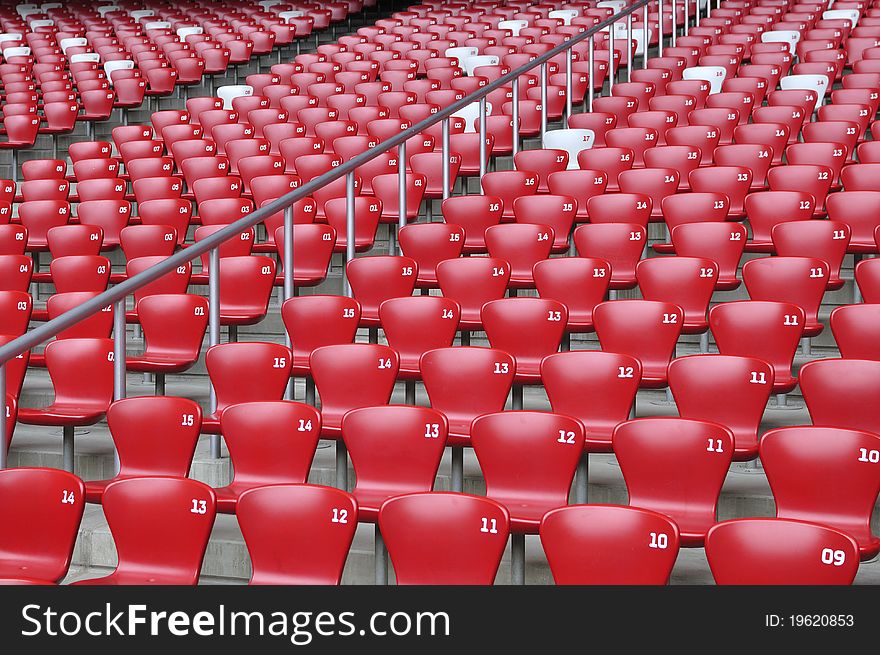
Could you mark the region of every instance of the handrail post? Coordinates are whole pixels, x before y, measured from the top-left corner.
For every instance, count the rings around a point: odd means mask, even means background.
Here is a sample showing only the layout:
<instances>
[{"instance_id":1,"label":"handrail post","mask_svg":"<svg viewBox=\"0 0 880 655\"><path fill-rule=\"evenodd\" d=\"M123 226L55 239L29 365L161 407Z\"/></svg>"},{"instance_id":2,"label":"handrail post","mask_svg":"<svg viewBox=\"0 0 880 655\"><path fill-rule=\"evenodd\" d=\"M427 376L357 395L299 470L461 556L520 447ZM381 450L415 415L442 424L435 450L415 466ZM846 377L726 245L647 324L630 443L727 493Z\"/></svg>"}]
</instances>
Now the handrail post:
<instances>
[{"instance_id":1,"label":"handrail post","mask_svg":"<svg viewBox=\"0 0 880 655\"><path fill-rule=\"evenodd\" d=\"M609 27L609 46L608 67L609 91L609 95L613 95L613 86L616 73L614 63L614 51L615 53L614 42L615 25L613 22Z\"/></svg>"},{"instance_id":2,"label":"handrail post","mask_svg":"<svg viewBox=\"0 0 880 655\"><path fill-rule=\"evenodd\" d=\"M661 57L663 56L664 22L663 11L663 0L658 0L658 12L659 16L658 25L658 56Z\"/></svg>"},{"instance_id":3,"label":"handrail post","mask_svg":"<svg viewBox=\"0 0 880 655\"><path fill-rule=\"evenodd\" d=\"M650 37L648 3L643 6L643 59L642 68L645 69L648 67L648 54L650 45L649 40Z\"/></svg>"},{"instance_id":4,"label":"handrail post","mask_svg":"<svg viewBox=\"0 0 880 655\"><path fill-rule=\"evenodd\" d=\"M209 259L209 342L210 346L218 345L220 341L220 267L219 246L210 250ZM211 457L218 460L221 456L221 435L211 435ZM214 414L217 409L217 400L215 388L209 377L210 393L210 413Z\"/></svg>"},{"instance_id":5,"label":"handrail post","mask_svg":"<svg viewBox=\"0 0 880 655\"><path fill-rule=\"evenodd\" d=\"M343 270L347 271L347 264L355 258L355 246L353 238L355 227L355 186L354 173L351 172L346 175L346 229L347 233L346 248L346 265ZM346 272L344 275L344 291L346 296L352 297L353 293Z\"/></svg>"},{"instance_id":6,"label":"handrail post","mask_svg":"<svg viewBox=\"0 0 880 655\"><path fill-rule=\"evenodd\" d=\"M541 117L540 132L542 144L542 148L545 134L547 130L547 63L545 62L540 65L540 87L541 109Z\"/></svg>"},{"instance_id":7,"label":"handrail post","mask_svg":"<svg viewBox=\"0 0 880 655\"><path fill-rule=\"evenodd\" d=\"M566 96L565 119L565 127L568 128L568 123L572 114L572 75L573 77L572 66L573 59L571 47L566 52Z\"/></svg>"},{"instance_id":8,"label":"handrail post","mask_svg":"<svg viewBox=\"0 0 880 655\"><path fill-rule=\"evenodd\" d=\"M631 82L632 65L635 54L632 47L633 41L632 19L632 15L631 13L626 16L627 42L626 46L627 52L627 82Z\"/></svg>"},{"instance_id":9,"label":"handrail post","mask_svg":"<svg viewBox=\"0 0 880 655\"><path fill-rule=\"evenodd\" d=\"M7 420L10 409L7 403L6 382L6 363L0 363L0 400L2 400L4 409L2 420L0 420L0 470L7 468L7 451L8 449L6 445L9 437L7 434Z\"/></svg>"},{"instance_id":10,"label":"handrail post","mask_svg":"<svg viewBox=\"0 0 880 655\"><path fill-rule=\"evenodd\" d=\"M587 111L592 112L594 96L594 78L595 68L594 45L594 40L591 36L588 42L588 67L589 71L588 94Z\"/></svg>"},{"instance_id":11,"label":"handrail post","mask_svg":"<svg viewBox=\"0 0 880 655\"><path fill-rule=\"evenodd\" d=\"M283 297L285 301L293 297L295 293L293 242L294 238L293 231L293 209L292 205L284 209L284 219L283 260L284 264L283 273ZM294 378L290 377L286 386L284 396L285 400L294 400ZM289 333L285 329L285 343L289 349L292 347L292 341Z\"/></svg>"},{"instance_id":12,"label":"handrail post","mask_svg":"<svg viewBox=\"0 0 880 655\"><path fill-rule=\"evenodd\" d=\"M442 125L442 197L445 201L449 196L450 170L450 132L449 117L443 119ZM432 201L428 199L429 204Z\"/></svg>"},{"instance_id":13,"label":"handrail post","mask_svg":"<svg viewBox=\"0 0 880 655\"><path fill-rule=\"evenodd\" d=\"M406 141L397 146L397 231L399 235L401 228L406 227ZM403 250L400 246L400 239L397 239L397 245L398 254L403 255Z\"/></svg>"},{"instance_id":14,"label":"handrail post","mask_svg":"<svg viewBox=\"0 0 880 655\"><path fill-rule=\"evenodd\" d=\"M336 487L346 491L348 487L348 458L346 445L342 439L337 439L335 447L336 463ZM346 227L348 235L353 235L355 227L355 181L353 172L348 172L346 176ZM346 243L346 264L354 259L355 255L354 239L350 238ZM346 273L344 277L345 296L352 297L353 293Z\"/></svg>"},{"instance_id":15,"label":"handrail post","mask_svg":"<svg viewBox=\"0 0 880 655\"><path fill-rule=\"evenodd\" d=\"M671 46L676 48L677 26L677 4L676 0L671 0L671 18L672 22L671 31Z\"/></svg>"},{"instance_id":16,"label":"handrail post","mask_svg":"<svg viewBox=\"0 0 880 655\"><path fill-rule=\"evenodd\" d=\"M487 127L486 123L487 119L486 115L487 109L485 95L479 100L479 113L480 155L479 169L480 177L480 193L483 194L482 179L486 172L487 148Z\"/></svg>"},{"instance_id":17,"label":"handrail post","mask_svg":"<svg viewBox=\"0 0 880 655\"><path fill-rule=\"evenodd\" d=\"M689 27L689 0L685 0L684 5L684 17L683 32L685 36L688 35Z\"/></svg>"},{"instance_id":18,"label":"handrail post","mask_svg":"<svg viewBox=\"0 0 880 655\"><path fill-rule=\"evenodd\" d=\"M125 297L114 303L113 309L114 373L114 390L113 397L114 401L126 398L126 328ZM120 467L119 453L114 444L114 473L118 474Z\"/></svg>"},{"instance_id":19,"label":"handrail post","mask_svg":"<svg viewBox=\"0 0 880 655\"><path fill-rule=\"evenodd\" d=\"M519 143L520 139L519 134L519 76L513 80L512 91L512 154L515 156L520 150Z\"/></svg>"}]
</instances>

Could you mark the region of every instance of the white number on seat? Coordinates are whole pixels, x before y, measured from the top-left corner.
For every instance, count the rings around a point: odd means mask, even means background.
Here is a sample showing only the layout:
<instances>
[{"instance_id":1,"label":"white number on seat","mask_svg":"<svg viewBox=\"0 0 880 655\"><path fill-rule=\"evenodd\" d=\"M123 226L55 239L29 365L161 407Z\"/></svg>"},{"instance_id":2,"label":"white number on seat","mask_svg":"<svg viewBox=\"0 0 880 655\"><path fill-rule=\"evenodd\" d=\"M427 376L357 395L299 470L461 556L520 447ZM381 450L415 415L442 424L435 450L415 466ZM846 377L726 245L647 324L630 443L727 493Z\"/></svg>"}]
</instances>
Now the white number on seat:
<instances>
[{"instance_id":1,"label":"white number on seat","mask_svg":"<svg viewBox=\"0 0 880 655\"><path fill-rule=\"evenodd\" d=\"M71 504L71 505L75 504L75 493L68 490L63 490L62 500L62 504Z\"/></svg>"},{"instance_id":2,"label":"white number on seat","mask_svg":"<svg viewBox=\"0 0 880 655\"><path fill-rule=\"evenodd\" d=\"M708 443L707 452L715 452L722 453L724 452L723 447L722 440L718 439L713 439L709 438Z\"/></svg>"},{"instance_id":3,"label":"white number on seat","mask_svg":"<svg viewBox=\"0 0 880 655\"><path fill-rule=\"evenodd\" d=\"M841 566L845 563L846 555L844 551L840 550L835 550L828 548L824 548L821 552L821 560L823 564L837 566Z\"/></svg>"},{"instance_id":4,"label":"white number on seat","mask_svg":"<svg viewBox=\"0 0 880 655\"><path fill-rule=\"evenodd\" d=\"M439 438L439 424L435 423L425 423L425 438Z\"/></svg>"},{"instance_id":5,"label":"white number on seat","mask_svg":"<svg viewBox=\"0 0 880 655\"><path fill-rule=\"evenodd\" d=\"M192 506L190 512L194 514L201 514L203 515L207 513L207 501L203 500L192 499Z\"/></svg>"},{"instance_id":6,"label":"white number on seat","mask_svg":"<svg viewBox=\"0 0 880 655\"><path fill-rule=\"evenodd\" d=\"M497 520L493 518L491 519L484 517L480 520L482 521L482 526L480 532L485 533L498 534L497 525Z\"/></svg>"},{"instance_id":7,"label":"white number on seat","mask_svg":"<svg viewBox=\"0 0 880 655\"><path fill-rule=\"evenodd\" d=\"M649 536L650 536L650 540L649 547L657 549L668 549L668 535L664 533L659 533L651 532Z\"/></svg>"},{"instance_id":8,"label":"white number on seat","mask_svg":"<svg viewBox=\"0 0 880 655\"><path fill-rule=\"evenodd\" d=\"M575 433L572 431L559 430L559 437L557 440L558 443L569 444L575 444Z\"/></svg>"},{"instance_id":9,"label":"white number on seat","mask_svg":"<svg viewBox=\"0 0 880 655\"><path fill-rule=\"evenodd\" d=\"M194 414L182 414L181 425L184 426L194 426Z\"/></svg>"},{"instance_id":10,"label":"white number on seat","mask_svg":"<svg viewBox=\"0 0 880 655\"><path fill-rule=\"evenodd\" d=\"M334 523L347 524L348 522L348 510L345 509L333 508L333 514L330 522Z\"/></svg>"},{"instance_id":11,"label":"white number on seat","mask_svg":"<svg viewBox=\"0 0 880 655\"><path fill-rule=\"evenodd\" d=\"M864 448L860 448L860 455L857 461L863 462L876 463L880 462L880 451L876 450L869 450Z\"/></svg>"}]
</instances>

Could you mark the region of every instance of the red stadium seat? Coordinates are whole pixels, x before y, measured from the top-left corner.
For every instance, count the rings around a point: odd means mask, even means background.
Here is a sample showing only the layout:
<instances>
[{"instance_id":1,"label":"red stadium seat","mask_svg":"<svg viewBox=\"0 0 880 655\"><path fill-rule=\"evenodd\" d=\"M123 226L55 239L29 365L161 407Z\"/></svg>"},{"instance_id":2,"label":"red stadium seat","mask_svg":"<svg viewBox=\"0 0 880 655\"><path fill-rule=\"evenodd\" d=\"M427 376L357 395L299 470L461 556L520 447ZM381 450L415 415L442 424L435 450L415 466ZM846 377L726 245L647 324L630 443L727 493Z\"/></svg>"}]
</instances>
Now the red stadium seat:
<instances>
[{"instance_id":1,"label":"red stadium seat","mask_svg":"<svg viewBox=\"0 0 880 655\"><path fill-rule=\"evenodd\" d=\"M357 502L358 512L357 519L361 522L376 522L383 502L389 498L408 493L428 492L432 490L446 443L447 423L443 414L431 408L407 406L378 406L355 409L345 415L342 422L342 435L351 457L357 481L352 493Z\"/></svg>"},{"instance_id":2,"label":"red stadium seat","mask_svg":"<svg viewBox=\"0 0 880 655\"><path fill-rule=\"evenodd\" d=\"M135 584L196 585L215 518L215 500L213 491L206 484L190 479L159 477L139 477L116 481L104 491L103 508L118 554L118 565L112 573L105 577L76 581L75 585L131 585Z\"/></svg>"},{"instance_id":3,"label":"red stadium seat","mask_svg":"<svg viewBox=\"0 0 880 655\"><path fill-rule=\"evenodd\" d=\"M710 327L716 343L721 354L755 358L768 362L773 369L773 392L779 394L789 393L799 382L791 373L793 359L802 335L805 323L804 310L793 304L781 302L757 301L739 301L720 304L711 308L709 314Z\"/></svg>"},{"instance_id":4,"label":"red stadium seat","mask_svg":"<svg viewBox=\"0 0 880 655\"><path fill-rule=\"evenodd\" d=\"M647 239L646 229L641 225L630 223L585 224L575 229L573 238L578 254L583 257L603 259L611 265L610 289L629 289L636 286L635 268L643 253Z\"/></svg>"},{"instance_id":5,"label":"red stadium seat","mask_svg":"<svg viewBox=\"0 0 880 655\"><path fill-rule=\"evenodd\" d=\"M695 355L676 359L669 365L669 385L680 415L685 418L714 422L728 428L734 435L734 461L753 460L758 454L758 431L773 385L773 370L768 363L755 358L724 355Z\"/></svg>"},{"instance_id":6,"label":"red stadium seat","mask_svg":"<svg viewBox=\"0 0 880 655\"><path fill-rule=\"evenodd\" d=\"M880 446L880 438L876 434L850 429L827 427L801 426L774 429L761 438L760 454L776 504L776 513L779 518L806 520L833 527L851 536L858 542L861 560L873 559L880 550L880 538L873 535L870 523L874 505L880 492L880 485L875 468L870 465ZM816 485L803 485L804 478L815 481Z\"/></svg>"},{"instance_id":7,"label":"red stadium seat","mask_svg":"<svg viewBox=\"0 0 880 655\"><path fill-rule=\"evenodd\" d=\"M877 322L879 305L861 302L860 304L839 306L832 311L830 317L831 328L838 348L842 357L846 359L880 360L880 349L878 345L876 330L879 323Z\"/></svg>"},{"instance_id":8,"label":"red stadium seat","mask_svg":"<svg viewBox=\"0 0 880 655\"><path fill-rule=\"evenodd\" d=\"M672 518L679 527L682 547L701 546L708 530L715 524L718 498L731 461L733 450L733 436L727 428L714 423L682 418L657 417L637 419L620 424L614 431L612 444L623 474L629 496L629 505L659 512ZM688 476L679 475L680 467L686 467Z\"/></svg>"},{"instance_id":9,"label":"red stadium seat","mask_svg":"<svg viewBox=\"0 0 880 655\"><path fill-rule=\"evenodd\" d=\"M615 505L580 505L552 510L543 517L540 527L541 541L556 585L666 585L679 551L679 530L674 521L660 513L644 509Z\"/></svg>"},{"instance_id":10,"label":"red stadium seat","mask_svg":"<svg viewBox=\"0 0 880 655\"><path fill-rule=\"evenodd\" d=\"M419 363L422 355L429 350L451 346L458 329L460 310L456 302L450 299L436 296L412 296L385 300L380 304L378 314L388 345L396 351L400 358L399 377L403 379L418 379L420 375Z\"/></svg>"},{"instance_id":11,"label":"red stadium seat","mask_svg":"<svg viewBox=\"0 0 880 655\"><path fill-rule=\"evenodd\" d=\"M611 435L617 425L627 420L633 407L641 376L641 366L638 360L628 355L598 351L578 351L552 354L544 358L541 364L542 380L554 412L577 418L586 428L585 445L587 452L611 452Z\"/></svg>"},{"instance_id":12,"label":"red stadium seat","mask_svg":"<svg viewBox=\"0 0 880 655\"><path fill-rule=\"evenodd\" d=\"M340 584L345 563L356 529L357 504L353 497L343 491L323 486L300 484L277 484L249 489L240 496L236 510L239 524L248 549L253 569L250 585L315 585Z\"/></svg>"},{"instance_id":13,"label":"red stadium seat","mask_svg":"<svg viewBox=\"0 0 880 655\"><path fill-rule=\"evenodd\" d=\"M283 345L263 342L242 342L238 343L225 343L212 346L205 352L205 364L216 395L216 411L202 419L202 433L221 434L220 418L225 407L240 403L280 400L286 387L291 367L290 350Z\"/></svg>"},{"instance_id":14,"label":"red stadium seat","mask_svg":"<svg viewBox=\"0 0 880 655\"><path fill-rule=\"evenodd\" d=\"M239 500L243 493L256 487L283 484L301 484L306 482L321 430L321 416L315 408L300 403L279 401L252 401L229 406L220 415L220 428L230 453L233 469L233 478L228 485L215 489L218 512L236 513Z\"/></svg>"},{"instance_id":15,"label":"red stadium seat","mask_svg":"<svg viewBox=\"0 0 880 655\"><path fill-rule=\"evenodd\" d=\"M505 506L510 514L510 530L516 533L537 533L542 518L548 511L567 505L569 491L583 448L584 428L577 420L566 416L545 412L524 411L520 412L501 412L477 417L472 426L472 443L486 481L487 496Z\"/></svg>"},{"instance_id":16,"label":"red stadium seat","mask_svg":"<svg viewBox=\"0 0 880 655\"><path fill-rule=\"evenodd\" d=\"M53 469L39 468L13 468L0 472L0 493L8 499L16 497L18 501L4 503L2 513L5 524L9 527L2 539L3 556L0 560L0 581L18 584L51 584L60 582L67 574L85 505L84 484L79 478L69 473Z\"/></svg>"},{"instance_id":17,"label":"red stadium seat","mask_svg":"<svg viewBox=\"0 0 880 655\"><path fill-rule=\"evenodd\" d=\"M103 419L113 397L113 343L108 339L71 338L53 341L46 346L45 359L55 393L54 401L46 407L19 408L17 421L27 424L63 427L63 464L65 469L72 472L74 467L74 439L75 427L91 425Z\"/></svg>"},{"instance_id":18,"label":"red stadium seat","mask_svg":"<svg viewBox=\"0 0 880 655\"><path fill-rule=\"evenodd\" d=\"M745 263L742 270L743 280L752 300L791 303L797 305L804 311L805 319L803 330L803 337L812 337L821 333L824 328L823 324L819 322L818 313L829 279L829 267L824 260L807 257L789 257L778 256L751 260Z\"/></svg>"},{"instance_id":19,"label":"red stadium seat","mask_svg":"<svg viewBox=\"0 0 880 655\"><path fill-rule=\"evenodd\" d=\"M801 382L801 389L814 425L825 426L870 432L876 434L880 433L876 412L872 411L874 400L880 393L875 375L878 369L878 363L873 361L849 359L827 359L808 362L802 367L799 375L806 376Z\"/></svg>"},{"instance_id":20,"label":"red stadium seat","mask_svg":"<svg viewBox=\"0 0 880 655\"><path fill-rule=\"evenodd\" d=\"M798 520L763 518L747 518L721 522L712 527L707 535L705 545L708 562L717 585L843 585L852 583L858 570L858 546L851 536L825 525Z\"/></svg>"},{"instance_id":21,"label":"red stadium seat","mask_svg":"<svg viewBox=\"0 0 880 655\"><path fill-rule=\"evenodd\" d=\"M501 504L487 498L455 493L432 492L398 496L385 501L379 512L379 526L384 537L399 585L424 584L454 585L458 584L487 585L493 584L507 541L509 530L509 514Z\"/></svg>"},{"instance_id":22,"label":"red stadium seat","mask_svg":"<svg viewBox=\"0 0 880 655\"><path fill-rule=\"evenodd\" d=\"M667 386L667 369L670 361L675 355L676 343L684 321L683 311L680 307L671 303L644 300L607 301L596 306L593 314L595 329L603 350L631 355L640 361L642 372L640 387L645 388L663 388Z\"/></svg>"},{"instance_id":23,"label":"red stadium seat","mask_svg":"<svg viewBox=\"0 0 880 655\"><path fill-rule=\"evenodd\" d=\"M490 345L513 356L516 362L515 381L520 384L535 384L540 382L540 364L544 357L557 351L566 325L567 313L565 305L554 300L539 298L509 298L487 302L482 308L482 320Z\"/></svg>"},{"instance_id":24,"label":"red stadium seat","mask_svg":"<svg viewBox=\"0 0 880 655\"><path fill-rule=\"evenodd\" d=\"M149 476L188 477L199 435L202 414L200 406L192 400L170 396L145 396L122 399L111 404L107 412L107 421L120 461L119 472L111 479L87 481L85 488L86 502L101 503L104 492L108 485L118 480Z\"/></svg>"},{"instance_id":25,"label":"red stadium seat","mask_svg":"<svg viewBox=\"0 0 880 655\"><path fill-rule=\"evenodd\" d=\"M636 277L644 299L675 304L683 311L682 334L704 333L708 328L706 314L710 300L715 289L718 273L716 263L710 259L679 256L674 257L652 258L640 261L636 268Z\"/></svg>"}]
</instances>

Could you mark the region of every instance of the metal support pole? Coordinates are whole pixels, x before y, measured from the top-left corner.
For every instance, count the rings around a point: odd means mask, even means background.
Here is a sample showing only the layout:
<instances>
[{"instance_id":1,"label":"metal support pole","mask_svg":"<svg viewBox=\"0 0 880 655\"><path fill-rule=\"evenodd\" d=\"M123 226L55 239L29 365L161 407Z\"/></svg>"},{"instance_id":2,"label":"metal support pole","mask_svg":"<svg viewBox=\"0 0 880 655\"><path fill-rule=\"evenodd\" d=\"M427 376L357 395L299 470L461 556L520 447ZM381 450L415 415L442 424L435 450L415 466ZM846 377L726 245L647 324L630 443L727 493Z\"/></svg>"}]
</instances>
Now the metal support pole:
<instances>
[{"instance_id":1,"label":"metal support pole","mask_svg":"<svg viewBox=\"0 0 880 655\"><path fill-rule=\"evenodd\" d=\"M0 364L0 399L2 399L4 410L4 415L2 420L0 420L0 470L7 468L7 453L8 449L7 444L8 440L7 427L7 418L10 412L10 408L6 402L6 364Z\"/></svg>"},{"instance_id":2,"label":"metal support pole","mask_svg":"<svg viewBox=\"0 0 880 655\"><path fill-rule=\"evenodd\" d=\"M519 78L513 81L512 92L512 153L514 156L520 151L519 124Z\"/></svg>"},{"instance_id":3,"label":"metal support pole","mask_svg":"<svg viewBox=\"0 0 880 655\"><path fill-rule=\"evenodd\" d=\"M594 96L594 75L595 71L594 52L594 41L592 37L588 41L588 67L589 71L588 90L587 111L592 111Z\"/></svg>"},{"instance_id":4,"label":"metal support pole","mask_svg":"<svg viewBox=\"0 0 880 655\"><path fill-rule=\"evenodd\" d=\"M649 40L650 40L649 19L648 5L646 4L643 9L643 57L642 68L645 69L648 65L648 54L650 45Z\"/></svg>"},{"instance_id":5,"label":"metal support pole","mask_svg":"<svg viewBox=\"0 0 880 655\"><path fill-rule=\"evenodd\" d=\"M62 466L63 470L73 473L74 471L74 446L75 430L74 426L68 425L63 426L62 459Z\"/></svg>"},{"instance_id":6,"label":"metal support pole","mask_svg":"<svg viewBox=\"0 0 880 655\"><path fill-rule=\"evenodd\" d=\"M377 521L374 528L375 542L374 550L375 558L375 584L383 586L388 584L388 573L387 552L381 532Z\"/></svg>"},{"instance_id":7,"label":"metal support pole","mask_svg":"<svg viewBox=\"0 0 880 655\"><path fill-rule=\"evenodd\" d=\"M283 249L284 255L283 260L285 264L283 272L283 297L285 301L294 296L294 289L293 226L293 210L291 205L284 209L284 234ZM294 382L292 377L290 377L285 388L284 399L289 400L293 400L294 396ZM289 349L292 345L289 333L285 329L285 342Z\"/></svg>"},{"instance_id":8,"label":"metal support pole","mask_svg":"<svg viewBox=\"0 0 880 655\"><path fill-rule=\"evenodd\" d=\"M486 114L487 110L486 103L486 98L484 95L479 102L479 123L480 145L479 155L480 155L479 171L480 177L480 193L483 194L482 179L486 172L487 155L486 132L487 128L486 123Z\"/></svg>"},{"instance_id":9,"label":"metal support pole","mask_svg":"<svg viewBox=\"0 0 880 655\"><path fill-rule=\"evenodd\" d=\"M355 224L355 181L353 172L346 175L346 229L347 233L346 246L346 264L355 258L354 238ZM352 291L346 274L344 276L344 287L346 296L352 297Z\"/></svg>"},{"instance_id":10,"label":"metal support pole","mask_svg":"<svg viewBox=\"0 0 880 655\"><path fill-rule=\"evenodd\" d=\"M463 455L464 451L463 447L457 446L453 446L451 449L451 490L454 491L459 492L463 491Z\"/></svg>"},{"instance_id":11,"label":"metal support pole","mask_svg":"<svg viewBox=\"0 0 880 655\"><path fill-rule=\"evenodd\" d=\"M627 82L631 82L632 62L634 56L632 45L633 41L632 22L632 15L631 13L626 16L627 40L626 44L627 56Z\"/></svg>"},{"instance_id":12,"label":"metal support pole","mask_svg":"<svg viewBox=\"0 0 880 655\"><path fill-rule=\"evenodd\" d=\"M684 5L684 20L683 31L685 36L688 35L689 27L689 0L685 0Z\"/></svg>"},{"instance_id":13,"label":"metal support pole","mask_svg":"<svg viewBox=\"0 0 880 655\"><path fill-rule=\"evenodd\" d=\"M582 453L578 466L575 481L575 504L586 504L588 501L588 453Z\"/></svg>"},{"instance_id":14,"label":"metal support pole","mask_svg":"<svg viewBox=\"0 0 880 655\"><path fill-rule=\"evenodd\" d=\"M353 236L355 229L355 182L354 173L347 173L346 178L346 227L348 238L346 244L346 262L351 261L355 257ZM344 491L348 489L348 464L347 447L341 438L336 440L336 486ZM344 279L345 295L349 297L353 295L347 275Z\"/></svg>"},{"instance_id":15,"label":"metal support pole","mask_svg":"<svg viewBox=\"0 0 880 655\"><path fill-rule=\"evenodd\" d=\"M663 0L658 0L658 10L659 14L658 27L658 56L661 57L663 56L664 21L663 16Z\"/></svg>"},{"instance_id":16,"label":"metal support pole","mask_svg":"<svg viewBox=\"0 0 880 655\"><path fill-rule=\"evenodd\" d=\"M709 351L709 337L708 332L705 332L700 335L700 352L706 355Z\"/></svg>"},{"instance_id":17,"label":"metal support pole","mask_svg":"<svg viewBox=\"0 0 880 655\"><path fill-rule=\"evenodd\" d=\"M407 214L406 210L407 202L406 175L406 141L398 145L398 231L407 225ZM400 248L398 254L403 254ZM388 228L393 231L393 226Z\"/></svg>"},{"instance_id":18,"label":"metal support pole","mask_svg":"<svg viewBox=\"0 0 880 655\"><path fill-rule=\"evenodd\" d=\"M442 196L445 201L449 196L450 168L449 159L450 155L449 118L445 118L442 122Z\"/></svg>"},{"instance_id":19,"label":"metal support pole","mask_svg":"<svg viewBox=\"0 0 880 655\"><path fill-rule=\"evenodd\" d=\"M220 284L219 280L220 270L220 263L219 248L214 248L209 252L209 342L211 346L219 344L220 340ZM221 435L211 435L211 457L218 460L221 456ZM213 385L209 381L210 387L210 413L215 414L217 407L216 392Z\"/></svg>"},{"instance_id":20,"label":"metal support pole","mask_svg":"<svg viewBox=\"0 0 880 655\"><path fill-rule=\"evenodd\" d=\"M572 60L573 62L572 50L569 48L566 52L566 95L565 118L565 127L567 127L572 113L572 78L573 74L572 69Z\"/></svg>"},{"instance_id":21,"label":"metal support pole","mask_svg":"<svg viewBox=\"0 0 880 655\"><path fill-rule=\"evenodd\" d=\"M677 25L677 6L676 0L671 0L671 18L672 22L671 31L671 43L672 47L676 47Z\"/></svg>"},{"instance_id":22,"label":"metal support pole","mask_svg":"<svg viewBox=\"0 0 880 655\"><path fill-rule=\"evenodd\" d=\"M613 95L613 86L616 72L614 65L614 54L615 50L614 45L615 24L612 24L609 29L609 46L608 69L609 91L609 95Z\"/></svg>"},{"instance_id":23,"label":"metal support pole","mask_svg":"<svg viewBox=\"0 0 880 655\"><path fill-rule=\"evenodd\" d=\"M546 62L540 65L540 88L541 110L541 119L540 132L543 148L543 142L545 134L547 130L547 65Z\"/></svg>"},{"instance_id":24,"label":"metal support pole","mask_svg":"<svg viewBox=\"0 0 880 655\"><path fill-rule=\"evenodd\" d=\"M802 354L807 357L811 357L811 341L810 337L803 337L801 340L801 344Z\"/></svg>"},{"instance_id":25,"label":"metal support pole","mask_svg":"<svg viewBox=\"0 0 880 655\"><path fill-rule=\"evenodd\" d=\"M114 401L126 398L126 333L125 310L125 298L117 301L114 305L113 328L114 350ZM118 474L120 467L120 463L118 451L114 446L114 473Z\"/></svg>"},{"instance_id":26,"label":"metal support pole","mask_svg":"<svg viewBox=\"0 0 880 655\"><path fill-rule=\"evenodd\" d=\"M525 534L521 533L513 533L510 535L511 541L511 583L514 585L525 585Z\"/></svg>"},{"instance_id":27,"label":"metal support pole","mask_svg":"<svg viewBox=\"0 0 880 655\"><path fill-rule=\"evenodd\" d=\"M415 380L405 380L405 405L416 405L416 384Z\"/></svg>"},{"instance_id":28,"label":"metal support pole","mask_svg":"<svg viewBox=\"0 0 880 655\"><path fill-rule=\"evenodd\" d=\"M512 387L512 410L523 410L523 384L514 384Z\"/></svg>"}]
</instances>

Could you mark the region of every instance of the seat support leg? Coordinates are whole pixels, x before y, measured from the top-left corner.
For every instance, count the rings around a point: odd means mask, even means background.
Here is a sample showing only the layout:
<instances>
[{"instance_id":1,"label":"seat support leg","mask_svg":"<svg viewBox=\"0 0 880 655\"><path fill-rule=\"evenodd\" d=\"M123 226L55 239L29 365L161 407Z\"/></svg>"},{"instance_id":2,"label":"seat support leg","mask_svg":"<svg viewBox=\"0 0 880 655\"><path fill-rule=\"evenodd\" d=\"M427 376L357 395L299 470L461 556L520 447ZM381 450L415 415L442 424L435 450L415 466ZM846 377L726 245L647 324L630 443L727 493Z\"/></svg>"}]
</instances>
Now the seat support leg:
<instances>
[{"instance_id":1,"label":"seat support leg","mask_svg":"<svg viewBox=\"0 0 880 655\"><path fill-rule=\"evenodd\" d=\"M154 392L156 396L161 396L165 395L165 373L156 373L155 376L155 392Z\"/></svg>"},{"instance_id":2,"label":"seat support leg","mask_svg":"<svg viewBox=\"0 0 880 655\"><path fill-rule=\"evenodd\" d=\"M62 460L62 465L64 470L73 473L74 471L74 442L75 430L74 426L65 425L63 427Z\"/></svg>"},{"instance_id":3,"label":"seat support leg","mask_svg":"<svg viewBox=\"0 0 880 655\"><path fill-rule=\"evenodd\" d=\"M514 585L525 585L525 534L519 533L514 533L510 535L511 541L511 583Z\"/></svg>"},{"instance_id":4,"label":"seat support leg","mask_svg":"<svg viewBox=\"0 0 880 655\"><path fill-rule=\"evenodd\" d=\"M460 492L463 491L463 455L464 451L463 447L457 446L453 446L451 449L451 487L452 491Z\"/></svg>"},{"instance_id":5,"label":"seat support leg","mask_svg":"<svg viewBox=\"0 0 880 655\"><path fill-rule=\"evenodd\" d=\"M416 384L415 380L405 380L405 404L410 405L416 405Z\"/></svg>"},{"instance_id":6,"label":"seat support leg","mask_svg":"<svg viewBox=\"0 0 880 655\"><path fill-rule=\"evenodd\" d=\"M588 455L585 451L582 455L577 468L575 483L575 504L586 504L588 500Z\"/></svg>"},{"instance_id":7,"label":"seat support leg","mask_svg":"<svg viewBox=\"0 0 880 655\"><path fill-rule=\"evenodd\" d=\"M387 553L378 523L376 523L374 531L375 539L374 549L375 561L375 584L383 586L388 584L388 570Z\"/></svg>"},{"instance_id":8,"label":"seat support leg","mask_svg":"<svg viewBox=\"0 0 880 655\"><path fill-rule=\"evenodd\" d=\"M700 352L706 355L709 351L709 340L708 331L700 334Z\"/></svg>"},{"instance_id":9,"label":"seat support leg","mask_svg":"<svg viewBox=\"0 0 880 655\"><path fill-rule=\"evenodd\" d=\"M305 403L311 406L315 406L316 400L316 393L315 384L312 378L310 376L305 378Z\"/></svg>"},{"instance_id":10,"label":"seat support leg","mask_svg":"<svg viewBox=\"0 0 880 655\"><path fill-rule=\"evenodd\" d=\"M348 464L347 447L341 438L336 441L336 487L347 492L348 480Z\"/></svg>"},{"instance_id":11,"label":"seat support leg","mask_svg":"<svg viewBox=\"0 0 880 655\"><path fill-rule=\"evenodd\" d=\"M523 410L523 385L519 384L514 384L512 387L512 410Z\"/></svg>"}]
</instances>

